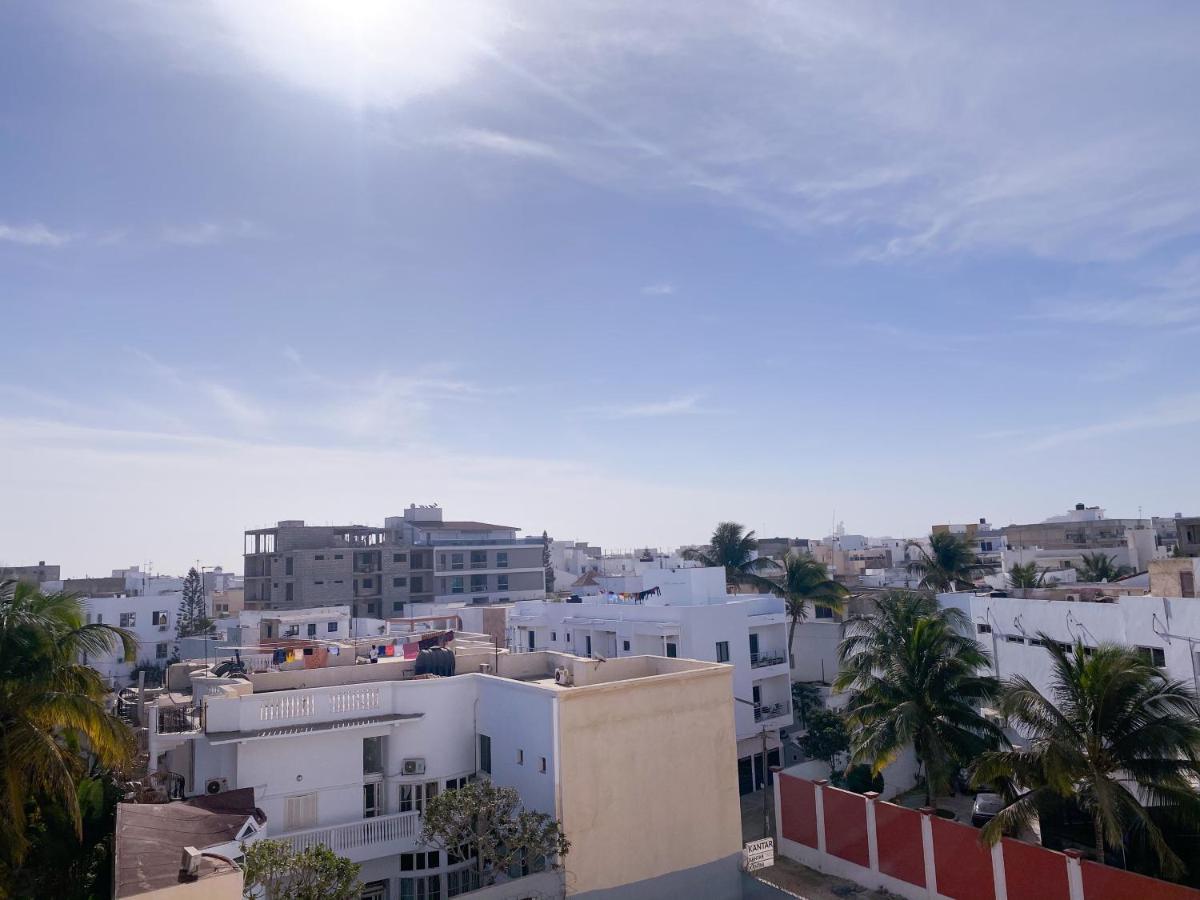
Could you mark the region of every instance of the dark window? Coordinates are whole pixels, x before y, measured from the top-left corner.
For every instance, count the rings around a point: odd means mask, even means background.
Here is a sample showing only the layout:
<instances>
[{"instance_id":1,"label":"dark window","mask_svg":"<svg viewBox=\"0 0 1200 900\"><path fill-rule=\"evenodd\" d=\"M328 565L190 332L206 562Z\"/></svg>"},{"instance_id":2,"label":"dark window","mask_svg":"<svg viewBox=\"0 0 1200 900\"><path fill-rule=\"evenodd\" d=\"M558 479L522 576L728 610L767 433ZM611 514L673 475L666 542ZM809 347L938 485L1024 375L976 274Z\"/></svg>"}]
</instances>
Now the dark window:
<instances>
[{"instance_id":1,"label":"dark window","mask_svg":"<svg viewBox=\"0 0 1200 900\"><path fill-rule=\"evenodd\" d=\"M471 551L470 556L470 562L471 568L487 568L487 555L486 551Z\"/></svg>"},{"instance_id":2,"label":"dark window","mask_svg":"<svg viewBox=\"0 0 1200 900\"><path fill-rule=\"evenodd\" d=\"M509 588L509 576L506 574L496 575L497 580L496 589L498 591L507 591Z\"/></svg>"},{"instance_id":3,"label":"dark window","mask_svg":"<svg viewBox=\"0 0 1200 900\"><path fill-rule=\"evenodd\" d=\"M363 588L368 589L373 588L373 578L366 578L362 580L362 584Z\"/></svg>"},{"instance_id":4,"label":"dark window","mask_svg":"<svg viewBox=\"0 0 1200 900\"><path fill-rule=\"evenodd\" d=\"M1023 637L1018 635L1005 635L1005 641L1011 643L1024 644L1025 642Z\"/></svg>"},{"instance_id":5,"label":"dark window","mask_svg":"<svg viewBox=\"0 0 1200 900\"><path fill-rule=\"evenodd\" d=\"M394 577L393 580L393 587L401 588L406 586L406 578L402 577Z\"/></svg>"},{"instance_id":6,"label":"dark window","mask_svg":"<svg viewBox=\"0 0 1200 900\"><path fill-rule=\"evenodd\" d=\"M332 633L337 631L337 622L328 622L327 625L327 632Z\"/></svg>"},{"instance_id":7,"label":"dark window","mask_svg":"<svg viewBox=\"0 0 1200 900\"><path fill-rule=\"evenodd\" d=\"M491 763L491 741L490 736L483 734L479 734L479 767L480 771L490 774L492 770Z\"/></svg>"},{"instance_id":8,"label":"dark window","mask_svg":"<svg viewBox=\"0 0 1200 900\"><path fill-rule=\"evenodd\" d=\"M495 568L508 568L508 553L505 551L499 551L496 555L496 559Z\"/></svg>"},{"instance_id":9,"label":"dark window","mask_svg":"<svg viewBox=\"0 0 1200 900\"><path fill-rule=\"evenodd\" d=\"M392 612L403 612L404 605L405 605L403 601L393 601L392 608Z\"/></svg>"},{"instance_id":10,"label":"dark window","mask_svg":"<svg viewBox=\"0 0 1200 900\"><path fill-rule=\"evenodd\" d=\"M380 774L384 771L383 764L383 736L363 738L363 774Z\"/></svg>"},{"instance_id":11,"label":"dark window","mask_svg":"<svg viewBox=\"0 0 1200 900\"><path fill-rule=\"evenodd\" d=\"M293 557L288 555L285 559L285 575L293 575Z\"/></svg>"},{"instance_id":12,"label":"dark window","mask_svg":"<svg viewBox=\"0 0 1200 900\"><path fill-rule=\"evenodd\" d=\"M334 554L334 560L339 560L343 559L343 554Z\"/></svg>"},{"instance_id":13,"label":"dark window","mask_svg":"<svg viewBox=\"0 0 1200 900\"><path fill-rule=\"evenodd\" d=\"M314 623L307 623L307 636L311 637L315 637L317 633L317 625Z\"/></svg>"},{"instance_id":14,"label":"dark window","mask_svg":"<svg viewBox=\"0 0 1200 900\"><path fill-rule=\"evenodd\" d=\"M325 558L324 554L317 554L314 556L314 560L321 561L323 561Z\"/></svg>"},{"instance_id":15,"label":"dark window","mask_svg":"<svg viewBox=\"0 0 1200 900\"><path fill-rule=\"evenodd\" d=\"M718 662L725 663L730 661L729 643L727 641L716 642L716 657ZM628 642L626 642L626 649L628 649Z\"/></svg>"},{"instance_id":16,"label":"dark window","mask_svg":"<svg viewBox=\"0 0 1200 900\"><path fill-rule=\"evenodd\" d=\"M288 582L285 586L285 600L289 602L293 600L293 588L294 586L292 582Z\"/></svg>"},{"instance_id":17,"label":"dark window","mask_svg":"<svg viewBox=\"0 0 1200 900\"><path fill-rule=\"evenodd\" d=\"M483 592L487 591L487 575L477 575L473 574L471 577L471 583L470 588L471 592Z\"/></svg>"},{"instance_id":18,"label":"dark window","mask_svg":"<svg viewBox=\"0 0 1200 900\"><path fill-rule=\"evenodd\" d=\"M393 563L403 563L407 561L407 554L403 553L393 553Z\"/></svg>"},{"instance_id":19,"label":"dark window","mask_svg":"<svg viewBox=\"0 0 1200 900\"><path fill-rule=\"evenodd\" d=\"M833 610L827 607L819 606L814 606L814 617L817 619L833 619Z\"/></svg>"},{"instance_id":20,"label":"dark window","mask_svg":"<svg viewBox=\"0 0 1200 900\"><path fill-rule=\"evenodd\" d=\"M460 553L452 553L451 556L450 566L451 570L462 570L465 566L463 553L459 552Z\"/></svg>"},{"instance_id":21,"label":"dark window","mask_svg":"<svg viewBox=\"0 0 1200 900\"><path fill-rule=\"evenodd\" d=\"M988 634L992 633L992 628L990 624L977 624L977 632L980 634Z\"/></svg>"},{"instance_id":22,"label":"dark window","mask_svg":"<svg viewBox=\"0 0 1200 900\"><path fill-rule=\"evenodd\" d=\"M1165 651L1159 647L1151 647L1139 646L1137 649L1140 656L1147 662L1156 667L1165 667Z\"/></svg>"},{"instance_id":23,"label":"dark window","mask_svg":"<svg viewBox=\"0 0 1200 900\"><path fill-rule=\"evenodd\" d=\"M551 631L551 641L553 642L557 641L557 636L555 631Z\"/></svg>"},{"instance_id":24,"label":"dark window","mask_svg":"<svg viewBox=\"0 0 1200 900\"><path fill-rule=\"evenodd\" d=\"M623 650L627 652L630 651L631 647L630 641L624 639L623 644Z\"/></svg>"},{"instance_id":25,"label":"dark window","mask_svg":"<svg viewBox=\"0 0 1200 900\"><path fill-rule=\"evenodd\" d=\"M670 642L666 642L666 656L670 658L677 658L677 647L676 643Z\"/></svg>"},{"instance_id":26,"label":"dark window","mask_svg":"<svg viewBox=\"0 0 1200 900\"><path fill-rule=\"evenodd\" d=\"M410 591L411 593L418 594L423 593L423 576L417 576L411 578Z\"/></svg>"}]
</instances>

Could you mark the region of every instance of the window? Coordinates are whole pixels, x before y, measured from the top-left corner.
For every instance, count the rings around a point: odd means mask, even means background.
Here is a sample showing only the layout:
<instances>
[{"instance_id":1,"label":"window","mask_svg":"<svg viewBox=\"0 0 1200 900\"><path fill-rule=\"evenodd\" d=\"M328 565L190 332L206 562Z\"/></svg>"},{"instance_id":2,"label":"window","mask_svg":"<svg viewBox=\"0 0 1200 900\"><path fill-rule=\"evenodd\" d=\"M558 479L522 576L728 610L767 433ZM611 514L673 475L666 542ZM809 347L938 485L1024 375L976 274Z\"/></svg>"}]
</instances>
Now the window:
<instances>
[{"instance_id":1,"label":"window","mask_svg":"<svg viewBox=\"0 0 1200 900\"><path fill-rule=\"evenodd\" d=\"M307 623L307 637L315 637L317 633L317 627L316 623Z\"/></svg>"},{"instance_id":2,"label":"window","mask_svg":"<svg viewBox=\"0 0 1200 900\"><path fill-rule=\"evenodd\" d=\"M496 591L507 591L509 588L509 576L506 574L497 575Z\"/></svg>"},{"instance_id":3,"label":"window","mask_svg":"<svg viewBox=\"0 0 1200 900\"><path fill-rule=\"evenodd\" d=\"M483 734L479 734L478 738L479 744L479 770L485 773L491 774L492 770L491 759L491 741L490 736Z\"/></svg>"},{"instance_id":4,"label":"window","mask_svg":"<svg viewBox=\"0 0 1200 900\"><path fill-rule=\"evenodd\" d=\"M383 759L383 753L384 749L382 736L363 738L363 775L374 774L382 774L384 770Z\"/></svg>"},{"instance_id":5,"label":"window","mask_svg":"<svg viewBox=\"0 0 1200 900\"><path fill-rule=\"evenodd\" d=\"M591 658L592 652L592 639L590 635L585 636L585 655Z\"/></svg>"},{"instance_id":6,"label":"window","mask_svg":"<svg viewBox=\"0 0 1200 900\"><path fill-rule=\"evenodd\" d=\"M287 637L299 637L299 625L289 625L283 630L282 636Z\"/></svg>"},{"instance_id":7,"label":"window","mask_svg":"<svg viewBox=\"0 0 1200 900\"><path fill-rule=\"evenodd\" d=\"M388 896L388 882L385 880L367 883L363 885L359 900L387 900Z\"/></svg>"},{"instance_id":8,"label":"window","mask_svg":"<svg viewBox=\"0 0 1200 900\"><path fill-rule=\"evenodd\" d=\"M977 625L977 634L992 634L992 628L990 624L981 623Z\"/></svg>"},{"instance_id":9,"label":"window","mask_svg":"<svg viewBox=\"0 0 1200 900\"><path fill-rule=\"evenodd\" d=\"M460 552L451 553L451 564L450 566L451 570L460 570L464 569L464 554Z\"/></svg>"},{"instance_id":10,"label":"window","mask_svg":"<svg viewBox=\"0 0 1200 900\"><path fill-rule=\"evenodd\" d=\"M314 585L322 585L324 584L324 580L314 580Z\"/></svg>"},{"instance_id":11,"label":"window","mask_svg":"<svg viewBox=\"0 0 1200 900\"><path fill-rule=\"evenodd\" d=\"M508 568L508 555L507 551L500 551L496 553L496 557L495 568Z\"/></svg>"},{"instance_id":12,"label":"window","mask_svg":"<svg viewBox=\"0 0 1200 900\"><path fill-rule=\"evenodd\" d=\"M334 554L334 560L342 560L343 558L343 554Z\"/></svg>"},{"instance_id":13,"label":"window","mask_svg":"<svg viewBox=\"0 0 1200 900\"><path fill-rule=\"evenodd\" d=\"M441 893L440 888L440 876L436 874L422 876L400 878L400 900L440 900Z\"/></svg>"},{"instance_id":14,"label":"window","mask_svg":"<svg viewBox=\"0 0 1200 900\"><path fill-rule=\"evenodd\" d=\"M716 661L722 663L727 663L730 659L729 645L728 641L716 642ZM626 649L628 649L628 642L626 642Z\"/></svg>"},{"instance_id":15,"label":"window","mask_svg":"<svg viewBox=\"0 0 1200 900\"><path fill-rule=\"evenodd\" d=\"M547 758L543 756L539 758L539 772L543 774L547 772Z\"/></svg>"},{"instance_id":16,"label":"window","mask_svg":"<svg viewBox=\"0 0 1200 900\"><path fill-rule=\"evenodd\" d=\"M755 707L761 706L761 687L758 685L752 685L752 700Z\"/></svg>"},{"instance_id":17,"label":"window","mask_svg":"<svg viewBox=\"0 0 1200 900\"><path fill-rule=\"evenodd\" d=\"M1195 580L1193 572L1180 572L1179 576L1180 580L1180 596L1187 598L1195 598Z\"/></svg>"},{"instance_id":18,"label":"window","mask_svg":"<svg viewBox=\"0 0 1200 900\"><path fill-rule=\"evenodd\" d=\"M288 582L285 586L285 600L290 603L293 599L293 593L294 587L293 582Z\"/></svg>"},{"instance_id":19,"label":"window","mask_svg":"<svg viewBox=\"0 0 1200 900\"><path fill-rule=\"evenodd\" d=\"M551 633L550 640L553 642L557 641L557 635L555 631L551 631Z\"/></svg>"},{"instance_id":20,"label":"window","mask_svg":"<svg viewBox=\"0 0 1200 900\"><path fill-rule=\"evenodd\" d=\"M445 783L445 791L451 791L463 787L468 783L469 779L466 775L458 778L447 779Z\"/></svg>"},{"instance_id":21,"label":"window","mask_svg":"<svg viewBox=\"0 0 1200 900\"><path fill-rule=\"evenodd\" d=\"M168 615L167 611L156 611L152 613L152 624L156 626L161 625L168 625Z\"/></svg>"},{"instance_id":22,"label":"window","mask_svg":"<svg viewBox=\"0 0 1200 900\"><path fill-rule=\"evenodd\" d=\"M167 659L169 650L169 644L165 642L160 642L156 644L156 659L161 660Z\"/></svg>"},{"instance_id":23,"label":"window","mask_svg":"<svg viewBox=\"0 0 1200 900\"><path fill-rule=\"evenodd\" d=\"M314 560L319 561L323 561L325 558L324 554L317 554L314 556Z\"/></svg>"},{"instance_id":24,"label":"window","mask_svg":"<svg viewBox=\"0 0 1200 900\"><path fill-rule=\"evenodd\" d=\"M393 563L403 563L407 562L407 554L403 553L393 553Z\"/></svg>"},{"instance_id":25,"label":"window","mask_svg":"<svg viewBox=\"0 0 1200 900\"><path fill-rule=\"evenodd\" d=\"M471 892L479 888L478 874L474 869L466 868L460 870L447 873L446 877L447 887L446 894L448 898Z\"/></svg>"},{"instance_id":26,"label":"window","mask_svg":"<svg viewBox=\"0 0 1200 900\"><path fill-rule=\"evenodd\" d=\"M523 749L517 749L516 754L516 761L518 765L524 765L524 754Z\"/></svg>"},{"instance_id":27,"label":"window","mask_svg":"<svg viewBox=\"0 0 1200 900\"><path fill-rule=\"evenodd\" d=\"M384 784L379 781L374 781L363 784L363 819L373 818L384 814Z\"/></svg>"},{"instance_id":28,"label":"window","mask_svg":"<svg viewBox=\"0 0 1200 900\"><path fill-rule=\"evenodd\" d=\"M833 619L833 610L827 607L821 606L814 606L814 619Z\"/></svg>"},{"instance_id":29,"label":"window","mask_svg":"<svg viewBox=\"0 0 1200 900\"><path fill-rule=\"evenodd\" d=\"M1155 647L1138 646L1137 649L1139 655L1147 662L1156 667L1165 667L1165 652L1163 648Z\"/></svg>"},{"instance_id":30,"label":"window","mask_svg":"<svg viewBox=\"0 0 1200 900\"><path fill-rule=\"evenodd\" d=\"M425 783L403 784L399 786L399 795L398 812L423 812L426 802L437 796L438 790L438 782L427 782Z\"/></svg>"},{"instance_id":31,"label":"window","mask_svg":"<svg viewBox=\"0 0 1200 900\"><path fill-rule=\"evenodd\" d=\"M421 871L427 869L434 869L440 867L440 851L431 851L427 852L407 853L400 854L400 871Z\"/></svg>"},{"instance_id":32,"label":"window","mask_svg":"<svg viewBox=\"0 0 1200 900\"><path fill-rule=\"evenodd\" d=\"M677 649L677 644L673 642L666 642L666 656L669 658L676 658L678 654Z\"/></svg>"},{"instance_id":33,"label":"window","mask_svg":"<svg viewBox=\"0 0 1200 900\"><path fill-rule=\"evenodd\" d=\"M285 797L284 831L290 831L313 827L317 824L318 797L315 793Z\"/></svg>"},{"instance_id":34,"label":"window","mask_svg":"<svg viewBox=\"0 0 1200 900\"><path fill-rule=\"evenodd\" d=\"M623 651L629 652L631 648L631 642L627 640L623 640Z\"/></svg>"},{"instance_id":35,"label":"window","mask_svg":"<svg viewBox=\"0 0 1200 900\"><path fill-rule=\"evenodd\" d=\"M464 593L464 581L463 576L452 576L450 580L451 593Z\"/></svg>"},{"instance_id":36,"label":"window","mask_svg":"<svg viewBox=\"0 0 1200 900\"><path fill-rule=\"evenodd\" d=\"M1062 642L1056 642L1060 650L1064 653L1070 655L1072 651L1072 646L1070 643Z\"/></svg>"},{"instance_id":37,"label":"window","mask_svg":"<svg viewBox=\"0 0 1200 900\"><path fill-rule=\"evenodd\" d=\"M470 589L472 593L487 591L487 575L476 575L474 574L471 576Z\"/></svg>"},{"instance_id":38,"label":"window","mask_svg":"<svg viewBox=\"0 0 1200 900\"><path fill-rule=\"evenodd\" d=\"M337 622L333 621L327 623L327 633L333 633L337 631L338 627Z\"/></svg>"},{"instance_id":39,"label":"window","mask_svg":"<svg viewBox=\"0 0 1200 900\"><path fill-rule=\"evenodd\" d=\"M285 559L285 575L289 576L293 575L293 557L288 555Z\"/></svg>"},{"instance_id":40,"label":"window","mask_svg":"<svg viewBox=\"0 0 1200 900\"><path fill-rule=\"evenodd\" d=\"M1005 641L1011 643L1024 644L1025 642L1024 638L1019 635L1005 635Z\"/></svg>"},{"instance_id":41,"label":"window","mask_svg":"<svg viewBox=\"0 0 1200 900\"><path fill-rule=\"evenodd\" d=\"M470 565L472 569L487 568L487 555L486 551L470 551Z\"/></svg>"},{"instance_id":42,"label":"window","mask_svg":"<svg viewBox=\"0 0 1200 900\"><path fill-rule=\"evenodd\" d=\"M417 576L411 578L410 593L417 594L423 593L423 576Z\"/></svg>"},{"instance_id":43,"label":"window","mask_svg":"<svg viewBox=\"0 0 1200 900\"><path fill-rule=\"evenodd\" d=\"M103 613L96 613L96 624L103 624Z\"/></svg>"},{"instance_id":44,"label":"window","mask_svg":"<svg viewBox=\"0 0 1200 900\"><path fill-rule=\"evenodd\" d=\"M393 587L397 588L401 588L406 587L407 583L407 579L404 577L394 577L392 581Z\"/></svg>"},{"instance_id":45,"label":"window","mask_svg":"<svg viewBox=\"0 0 1200 900\"><path fill-rule=\"evenodd\" d=\"M121 628L131 628L136 627L136 613L134 612L120 613L119 624Z\"/></svg>"},{"instance_id":46,"label":"window","mask_svg":"<svg viewBox=\"0 0 1200 900\"><path fill-rule=\"evenodd\" d=\"M373 578L363 578L362 581L362 587L365 589L369 589L373 588Z\"/></svg>"},{"instance_id":47,"label":"window","mask_svg":"<svg viewBox=\"0 0 1200 900\"><path fill-rule=\"evenodd\" d=\"M1046 642L1039 638L1029 638L1027 642L1029 646L1034 647L1046 647Z\"/></svg>"}]
</instances>

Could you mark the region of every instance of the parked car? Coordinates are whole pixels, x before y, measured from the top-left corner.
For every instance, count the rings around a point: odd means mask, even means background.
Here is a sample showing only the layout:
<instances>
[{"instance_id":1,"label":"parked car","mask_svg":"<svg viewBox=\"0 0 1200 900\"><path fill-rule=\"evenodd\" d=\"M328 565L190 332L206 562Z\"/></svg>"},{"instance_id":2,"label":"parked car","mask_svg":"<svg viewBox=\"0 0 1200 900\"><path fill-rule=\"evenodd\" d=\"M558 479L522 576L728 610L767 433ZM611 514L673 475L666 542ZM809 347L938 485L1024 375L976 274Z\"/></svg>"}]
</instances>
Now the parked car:
<instances>
[{"instance_id":1,"label":"parked car","mask_svg":"<svg viewBox=\"0 0 1200 900\"><path fill-rule=\"evenodd\" d=\"M972 809L971 824L976 827L981 827L991 820L1005 805L1004 799L998 793L983 792L976 795Z\"/></svg>"}]
</instances>

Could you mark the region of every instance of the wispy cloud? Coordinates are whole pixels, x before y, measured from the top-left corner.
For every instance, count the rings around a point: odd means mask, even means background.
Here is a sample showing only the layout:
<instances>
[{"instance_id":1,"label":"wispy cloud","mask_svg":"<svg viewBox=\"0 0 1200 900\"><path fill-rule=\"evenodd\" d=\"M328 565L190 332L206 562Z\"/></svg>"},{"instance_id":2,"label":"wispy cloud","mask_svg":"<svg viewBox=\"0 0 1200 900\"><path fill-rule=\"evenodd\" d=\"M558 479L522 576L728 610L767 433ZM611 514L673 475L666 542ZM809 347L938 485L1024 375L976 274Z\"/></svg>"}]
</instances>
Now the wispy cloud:
<instances>
[{"instance_id":1,"label":"wispy cloud","mask_svg":"<svg viewBox=\"0 0 1200 900\"><path fill-rule=\"evenodd\" d=\"M160 238L164 243L182 246L200 247L225 243L233 240L264 237L268 233L260 226L247 220L237 220L229 222L203 222L165 226L160 233Z\"/></svg>"},{"instance_id":2,"label":"wispy cloud","mask_svg":"<svg viewBox=\"0 0 1200 900\"><path fill-rule=\"evenodd\" d=\"M562 153L549 143L487 129L464 129L444 136L438 141L461 150L477 150L512 157L550 161L560 161L563 157Z\"/></svg>"},{"instance_id":3,"label":"wispy cloud","mask_svg":"<svg viewBox=\"0 0 1200 900\"><path fill-rule=\"evenodd\" d=\"M41 223L33 223L21 225L13 225L0 222L0 242L6 242L35 247L57 248L66 245L72 240L73 236L65 232L53 230Z\"/></svg>"},{"instance_id":4,"label":"wispy cloud","mask_svg":"<svg viewBox=\"0 0 1200 900\"><path fill-rule=\"evenodd\" d=\"M1117 296L1110 288L1045 299L1036 304L1032 315L1037 318L1072 323L1147 328L1173 327L1200 323L1200 254L1192 253L1165 266L1148 269L1135 269L1133 275L1120 278L1125 290Z\"/></svg>"},{"instance_id":5,"label":"wispy cloud","mask_svg":"<svg viewBox=\"0 0 1200 900\"><path fill-rule=\"evenodd\" d=\"M1016 447L1031 451L1040 451L1058 448L1065 445L1085 442L1132 433L1161 430L1200 423L1200 392L1172 397L1148 407L1145 411L1081 426L1062 428L1039 432L1034 431L1026 441L1014 440ZM1015 438L1017 433L1009 432L1007 438Z\"/></svg>"},{"instance_id":6,"label":"wispy cloud","mask_svg":"<svg viewBox=\"0 0 1200 900\"><path fill-rule=\"evenodd\" d=\"M265 410L240 391L225 385L212 382L204 382L200 388L226 417L244 427L257 426L261 427L267 425L267 418Z\"/></svg>"},{"instance_id":7,"label":"wispy cloud","mask_svg":"<svg viewBox=\"0 0 1200 900\"><path fill-rule=\"evenodd\" d=\"M645 285L641 289L641 293L650 296L665 296L675 294L677 289L674 284L667 282L659 282Z\"/></svg>"},{"instance_id":8,"label":"wispy cloud","mask_svg":"<svg viewBox=\"0 0 1200 900\"><path fill-rule=\"evenodd\" d=\"M607 417L618 419L642 419L711 414L718 411L703 405L703 395L691 394L664 399L619 406L608 407L603 411Z\"/></svg>"}]
</instances>

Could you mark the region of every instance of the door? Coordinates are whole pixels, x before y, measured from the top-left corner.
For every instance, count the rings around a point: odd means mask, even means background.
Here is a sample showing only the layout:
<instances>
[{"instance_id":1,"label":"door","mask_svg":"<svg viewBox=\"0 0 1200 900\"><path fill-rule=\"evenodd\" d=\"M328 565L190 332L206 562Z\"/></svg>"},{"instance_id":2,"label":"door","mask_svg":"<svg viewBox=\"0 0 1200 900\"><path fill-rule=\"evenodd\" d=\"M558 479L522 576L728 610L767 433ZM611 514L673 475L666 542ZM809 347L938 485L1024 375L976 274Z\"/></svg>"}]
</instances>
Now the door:
<instances>
[{"instance_id":1,"label":"door","mask_svg":"<svg viewBox=\"0 0 1200 900\"><path fill-rule=\"evenodd\" d=\"M585 654L588 658L592 656L592 639L590 635L586 635L585 638Z\"/></svg>"},{"instance_id":2,"label":"door","mask_svg":"<svg viewBox=\"0 0 1200 900\"><path fill-rule=\"evenodd\" d=\"M384 814L384 791L382 782L368 782L363 785L363 818L373 818Z\"/></svg>"},{"instance_id":3,"label":"door","mask_svg":"<svg viewBox=\"0 0 1200 900\"><path fill-rule=\"evenodd\" d=\"M751 793L754 788L754 783L751 757L738 759L738 770L739 794L743 795Z\"/></svg>"},{"instance_id":4,"label":"door","mask_svg":"<svg viewBox=\"0 0 1200 900\"><path fill-rule=\"evenodd\" d=\"M752 632L749 636L749 648L752 662L757 661L759 650L759 644L758 635Z\"/></svg>"},{"instance_id":5,"label":"door","mask_svg":"<svg viewBox=\"0 0 1200 900\"><path fill-rule=\"evenodd\" d=\"M535 634L534 630L530 629L527 633L528 636L527 641L529 650L532 651L535 649Z\"/></svg>"}]
</instances>

